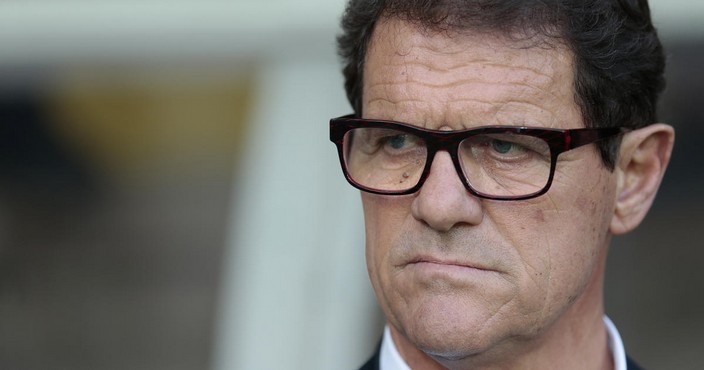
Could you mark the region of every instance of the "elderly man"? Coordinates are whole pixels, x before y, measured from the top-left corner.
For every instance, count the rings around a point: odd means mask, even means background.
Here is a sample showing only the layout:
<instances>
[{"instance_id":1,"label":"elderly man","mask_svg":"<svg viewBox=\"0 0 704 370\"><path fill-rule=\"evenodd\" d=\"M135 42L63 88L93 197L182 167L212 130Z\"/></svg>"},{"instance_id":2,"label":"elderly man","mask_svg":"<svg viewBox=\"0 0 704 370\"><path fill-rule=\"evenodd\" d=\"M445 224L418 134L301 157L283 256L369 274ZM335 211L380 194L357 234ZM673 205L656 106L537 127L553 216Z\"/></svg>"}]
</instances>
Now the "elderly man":
<instances>
[{"instance_id":1,"label":"elderly man","mask_svg":"<svg viewBox=\"0 0 704 370\"><path fill-rule=\"evenodd\" d=\"M656 122L655 104L663 86L664 56L645 0L385 0L351 0L343 17L339 48L345 63L346 90L355 114L330 120L330 138L337 146L343 171L348 181L362 192L366 232L366 265L378 301L388 322L380 348L363 369L638 369L625 353L618 331L604 313L603 290L605 264L610 238L637 228L652 204L670 157L674 139L673 127Z\"/></svg>"}]
</instances>

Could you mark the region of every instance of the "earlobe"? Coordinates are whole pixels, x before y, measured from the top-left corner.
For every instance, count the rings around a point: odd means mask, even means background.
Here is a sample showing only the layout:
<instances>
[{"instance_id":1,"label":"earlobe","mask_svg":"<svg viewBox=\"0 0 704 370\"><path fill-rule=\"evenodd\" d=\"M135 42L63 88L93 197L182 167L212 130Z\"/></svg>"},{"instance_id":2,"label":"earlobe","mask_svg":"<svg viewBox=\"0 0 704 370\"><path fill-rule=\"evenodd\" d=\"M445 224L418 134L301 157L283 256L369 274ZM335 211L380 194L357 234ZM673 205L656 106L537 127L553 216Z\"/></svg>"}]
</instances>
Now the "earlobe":
<instances>
[{"instance_id":1,"label":"earlobe","mask_svg":"<svg viewBox=\"0 0 704 370\"><path fill-rule=\"evenodd\" d=\"M671 126L664 124L654 124L625 134L622 143L616 171L617 181L617 188L615 210L610 229L613 234L623 234L636 228L644 218L653 203L670 158L674 142L674 130Z\"/></svg>"}]
</instances>

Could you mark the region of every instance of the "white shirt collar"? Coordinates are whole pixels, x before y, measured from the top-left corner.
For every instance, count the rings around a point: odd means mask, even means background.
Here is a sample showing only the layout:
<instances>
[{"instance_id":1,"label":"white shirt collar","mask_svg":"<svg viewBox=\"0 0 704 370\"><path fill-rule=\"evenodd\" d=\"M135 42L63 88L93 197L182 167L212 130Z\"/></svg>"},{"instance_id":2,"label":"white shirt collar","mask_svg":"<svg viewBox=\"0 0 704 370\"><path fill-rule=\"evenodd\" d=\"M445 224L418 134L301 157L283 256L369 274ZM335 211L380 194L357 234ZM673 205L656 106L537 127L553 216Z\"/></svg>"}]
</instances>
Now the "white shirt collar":
<instances>
[{"instance_id":1,"label":"white shirt collar","mask_svg":"<svg viewBox=\"0 0 704 370\"><path fill-rule=\"evenodd\" d=\"M380 352L380 363L379 370L411 370L409 366L404 361L393 342L388 324L387 324L384 330L384 332Z\"/></svg>"},{"instance_id":2,"label":"white shirt collar","mask_svg":"<svg viewBox=\"0 0 704 370\"><path fill-rule=\"evenodd\" d=\"M409 366L404 361L393 342L388 324L384 331L380 355L380 370L411 370ZM603 316L603 320L607 330L608 338L608 345L614 360L614 370L627 370L625 350L620 334L611 320L607 316Z\"/></svg>"}]
</instances>

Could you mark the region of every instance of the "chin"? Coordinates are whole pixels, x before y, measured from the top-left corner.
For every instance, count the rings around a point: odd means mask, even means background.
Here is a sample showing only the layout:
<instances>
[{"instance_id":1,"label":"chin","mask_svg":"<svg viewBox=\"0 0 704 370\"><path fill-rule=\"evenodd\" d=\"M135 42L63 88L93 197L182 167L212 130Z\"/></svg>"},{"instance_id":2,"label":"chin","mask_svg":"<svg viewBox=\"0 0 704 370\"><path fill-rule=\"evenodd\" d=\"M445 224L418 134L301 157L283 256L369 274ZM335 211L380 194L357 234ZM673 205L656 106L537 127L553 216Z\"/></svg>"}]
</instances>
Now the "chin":
<instances>
[{"instance_id":1,"label":"chin","mask_svg":"<svg viewBox=\"0 0 704 370\"><path fill-rule=\"evenodd\" d=\"M491 344L484 338L465 336L458 338L452 338L454 335L447 335L442 339L414 338L418 341L415 343L416 347L428 355L436 359L441 359L449 361L455 361L465 359L486 352L492 348Z\"/></svg>"},{"instance_id":2,"label":"chin","mask_svg":"<svg viewBox=\"0 0 704 370\"><path fill-rule=\"evenodd\" d=\"M410 319L405 322L410 325L402 325L404 335L414 346L435 359L454 361L474 356L488 351L508 336L500 328L493 325L500 321L493 312L475 304L458 304L458 302L449 302L445 299L435 299L431 304L419 307L410 315Z\"/></svg>"}]
</instances>

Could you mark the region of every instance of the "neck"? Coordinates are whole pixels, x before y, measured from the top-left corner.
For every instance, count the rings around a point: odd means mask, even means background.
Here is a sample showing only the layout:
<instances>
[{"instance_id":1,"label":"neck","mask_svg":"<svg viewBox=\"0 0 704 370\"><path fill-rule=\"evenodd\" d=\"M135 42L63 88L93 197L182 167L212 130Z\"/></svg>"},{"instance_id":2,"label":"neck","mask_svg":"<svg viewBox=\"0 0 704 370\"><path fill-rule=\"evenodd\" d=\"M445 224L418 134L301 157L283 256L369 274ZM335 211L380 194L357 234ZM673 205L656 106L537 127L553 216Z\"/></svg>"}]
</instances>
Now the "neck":
<instances>
[{"instance_id":1,"label":"neck","mask_svg":"<svg viewBox=\"0 0 704 370\"><path fill-rule=\"evenodd\" d=\"M392 326L390 327L393 340L401 355L408 365L415 370L449 369L454 370L471 369L475 370L484 369L539 369L554 368L584 370L610 370L614 369L613 358L608 347L608 338L603 319L603 275L604 263L602 262L583 294L553 323L539 334L527 340L514 341L499 348L494 348L486 352L459 359L433 358L418 349Z\"/></svg>"}]
</instances>

